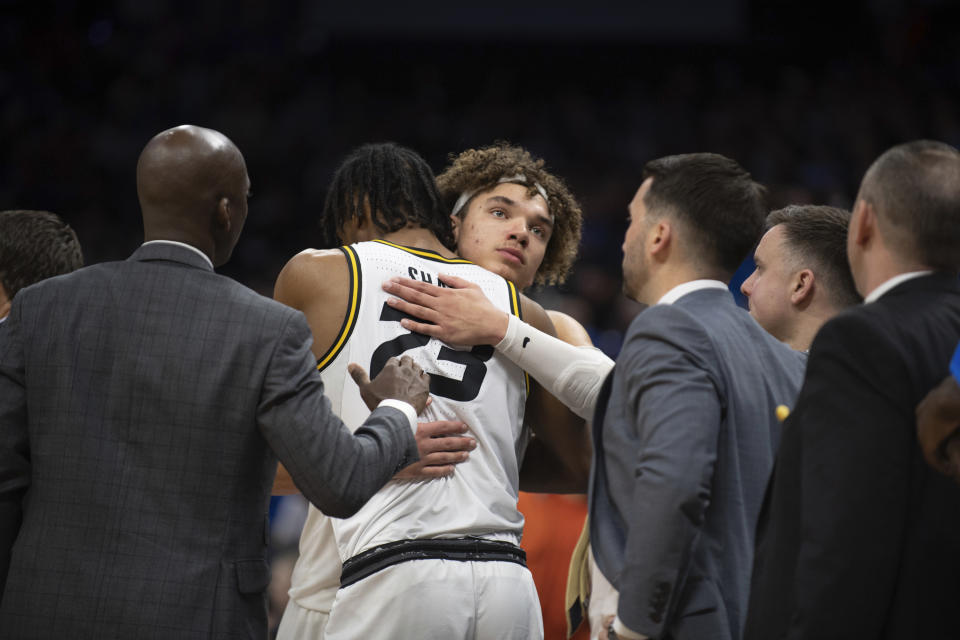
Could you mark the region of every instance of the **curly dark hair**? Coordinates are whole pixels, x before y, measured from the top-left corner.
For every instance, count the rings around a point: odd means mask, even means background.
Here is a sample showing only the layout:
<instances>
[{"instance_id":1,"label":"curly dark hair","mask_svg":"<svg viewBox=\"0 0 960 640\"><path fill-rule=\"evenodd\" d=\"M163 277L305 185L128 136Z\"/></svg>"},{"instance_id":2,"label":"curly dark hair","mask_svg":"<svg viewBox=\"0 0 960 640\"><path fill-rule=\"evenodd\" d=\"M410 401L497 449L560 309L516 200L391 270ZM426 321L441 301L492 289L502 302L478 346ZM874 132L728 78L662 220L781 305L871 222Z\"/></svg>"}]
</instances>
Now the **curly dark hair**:
<instances>
[{"instance_id":1,"label":"curly dark hair","mask_svg":"<svg viewBox=\"0 0 960 640\"><path fill-rule=\"evenodd\" d=\"M332 247L342 243L338 234L347 220L361 217L364 200L368 200L374 225L385 234L412 224L431 230L442 244L452 249L455 245L450 217L441 204L432 170L416 152L393 143L365 144L352 152L337 168L328 190L321 219L324 246Z\"/></svg>"},{"instance_id":2,"label":"curly dark hair","mask_svg":"<svg viewBox=\"0 0 960 640\"><path fill-rule=\"evenodd\" d=\"M468 207L464 206L457 212L452 211L457 199L466 192L475 194L494 188L503 177L523 175L530 196L539 193L534 184L542 185L548 196L548 208L554 219L554 228L542 262L535 276L535 285L550 285L564 282L577 255L581 235L582 209L562 179L545 170L543 159L533 157L526 149L504 142L498 142L493 145L478 149L468 149L457 155L451 154L451 164L435 179L446 211L462 216Z\"/></svg>"}]
</instances>

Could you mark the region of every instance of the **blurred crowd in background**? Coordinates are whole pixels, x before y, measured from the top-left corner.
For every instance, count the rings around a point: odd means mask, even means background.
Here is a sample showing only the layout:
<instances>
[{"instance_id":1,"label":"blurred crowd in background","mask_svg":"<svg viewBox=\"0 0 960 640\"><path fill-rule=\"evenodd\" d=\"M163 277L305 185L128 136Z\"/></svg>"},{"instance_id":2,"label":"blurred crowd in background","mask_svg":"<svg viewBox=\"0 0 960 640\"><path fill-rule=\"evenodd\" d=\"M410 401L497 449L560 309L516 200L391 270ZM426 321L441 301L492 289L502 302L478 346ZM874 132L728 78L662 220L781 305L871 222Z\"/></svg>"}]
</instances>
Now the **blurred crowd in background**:
<instances>
[{"instance_id":1,"label":"blurred crowd in background","mask_svg":"<svg viewBox=\"0 0 960 640\"><path fill-rule=\"evenodd\" d=\"M4 135L0 196L5 208L50 209L76 228L89 262L125 258L140 241L133 168L140 149L154 132L184 122L214 127L229 134L245 154L253 185L248 228L225 272L268 296L280 267L298 250L320 243L317 222L331 172L346 152L363 142L392 140L416 149L440 172L450 153L504 139L527 147L567 181L584 206L585 222L580 258L570 283L555 291L535 291L535 297L580 319L603 350L615 355L620 334L636 311L620 294L620 248L628 204L645 160L672 153L710 150L734 157L770 188L771 208L804 201L850 207L858 180L871 159L895 142L924 137L960 144L960 45L954 36L960 11L946 2L803 3L801 8L772 10L760 2L723 1L727 21L711 31L704 18L679 23L659 2L633 2L578 31L587 10L525 10L500 2L466 16L429 5L389 9L375 2L331 9L309 3L61 2L1 4L8 14L1 23L4 66L0 78L0 121ZM687 0L678 4L693 17L713 3ZM616 29L618 10L628 28Z\"/></svg>"}]
</instances>

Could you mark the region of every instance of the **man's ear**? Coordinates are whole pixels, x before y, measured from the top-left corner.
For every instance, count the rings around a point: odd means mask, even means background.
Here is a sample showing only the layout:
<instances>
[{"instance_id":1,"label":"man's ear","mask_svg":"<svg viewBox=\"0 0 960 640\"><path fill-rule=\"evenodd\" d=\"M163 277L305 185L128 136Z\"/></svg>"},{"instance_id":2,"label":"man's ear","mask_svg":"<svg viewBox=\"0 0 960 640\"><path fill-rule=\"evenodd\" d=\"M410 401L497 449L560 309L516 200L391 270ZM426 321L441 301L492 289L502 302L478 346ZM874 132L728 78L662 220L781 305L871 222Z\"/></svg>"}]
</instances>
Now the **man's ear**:
<instances>
[{"instance_id":1,"label":"man's ear","mask_svg":"<svg viewBox=\"0 0 960 640\"><path fill-rule=\"evenodd\" d=\"M815 286L815 277L811 269L802 269L794 275L791 285L790 299L791 303L798 306L811 302Z\"/></svg>"},{"instance_id":2,"label":"man's ear","mask_svg":"<svg viewBox=\"0 0 960 640\"><path fill-rule=\"evenodd\" d=\"M653 223L647 235L647 249L651 256L657 257L662 260L667 257L673 239L672 234L672 226L668 219L662 219Z\"/></svg>"},{"instance_id":3,"label":"man's ear","mask_svg":"<svg viewBox=\"0 0 960 640\"><path fill-rule=\"evenodd\" d=\"M453 232L453 236L455 243L459 243L459 236L461 225L461 218L456 214L451 214L452 228Z\"/></svg>"},{"instance_id":4,"label":"man's ear","mask_svg":"<svg viewBox=\"0 0 960 640\"><path fill-rule=\"evenodd\" d=\"M218 201L217 210L215 218L215 223L219 229L225 232L229 232L231 228L232 224L231 212L229 199L224 196Z\"/></svg>"},{"instance_id":5,"label":"man's ear","mask_svg":"<svg viewBox=\"0 0 960 640\"><path fill-rule=\"evenodd\" d=\"M867 201L861 198L856 202L850 224L848 233L852 236L853 242L858 246L866 246L870 241L877 232L877 218L876 211L873 205Z\"/></svg>"}]
</instances>

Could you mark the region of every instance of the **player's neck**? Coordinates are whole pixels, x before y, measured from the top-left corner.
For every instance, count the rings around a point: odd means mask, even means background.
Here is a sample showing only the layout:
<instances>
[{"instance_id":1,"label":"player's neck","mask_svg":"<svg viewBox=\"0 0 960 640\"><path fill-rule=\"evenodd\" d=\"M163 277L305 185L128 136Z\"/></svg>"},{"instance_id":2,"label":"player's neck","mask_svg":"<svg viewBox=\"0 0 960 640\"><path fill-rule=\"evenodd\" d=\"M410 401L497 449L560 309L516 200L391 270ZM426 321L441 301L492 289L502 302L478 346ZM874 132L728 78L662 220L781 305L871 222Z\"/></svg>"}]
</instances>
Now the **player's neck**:
<instances>
[{"instance_id":1,"label":"player's neck","mask_svg":"<svg viewBox=\"0 0 960 640\"><path fill-rule=\"evenodd\" d=\"M419 227L407 227L384 235L382 239L395 244L434 251L446 257L456 257L455 254L445 247L430 230Z\"/></svg>"}]
</instances>

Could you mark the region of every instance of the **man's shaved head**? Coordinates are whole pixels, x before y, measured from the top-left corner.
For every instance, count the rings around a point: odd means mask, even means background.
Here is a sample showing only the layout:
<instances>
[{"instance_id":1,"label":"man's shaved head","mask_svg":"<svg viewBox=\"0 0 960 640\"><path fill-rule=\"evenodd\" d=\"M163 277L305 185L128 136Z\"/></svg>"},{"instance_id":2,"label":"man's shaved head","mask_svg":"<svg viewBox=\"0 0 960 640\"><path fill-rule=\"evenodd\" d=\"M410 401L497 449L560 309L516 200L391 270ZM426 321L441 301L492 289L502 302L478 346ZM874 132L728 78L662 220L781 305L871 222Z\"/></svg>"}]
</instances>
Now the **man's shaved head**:
<instances>
[{"instance_id":1,"label":"man's shaved head","mask_svg":"<svg viewBox=\"0 0 960 640\"><path fill-rule=\"evenodd\" d=\"M161 132L150 140L140 155L137 167L137 188L144 222L145 240L164 239L185 242L201 249L218 265L226 262L237 240L246 216L246 198L249 186L245 162L238 148L225 136L217 131L191 125L183 125Z\"/></svg>"},{"instance_id":2,"label":"man's shaved head","mask_svg":"<svg viewBox=\"0 0 960 640\"><path fill-rule=\"evenodd\" d=\"M960 270L960 194L960 152L955 148L939 141L918 140L893 147L880 156L868 170L863 180L858 199L864 199L875 207L881 228L894 248L903 256L908 256L926 267L953 272Z\"/></svg>"}]
</instances>

